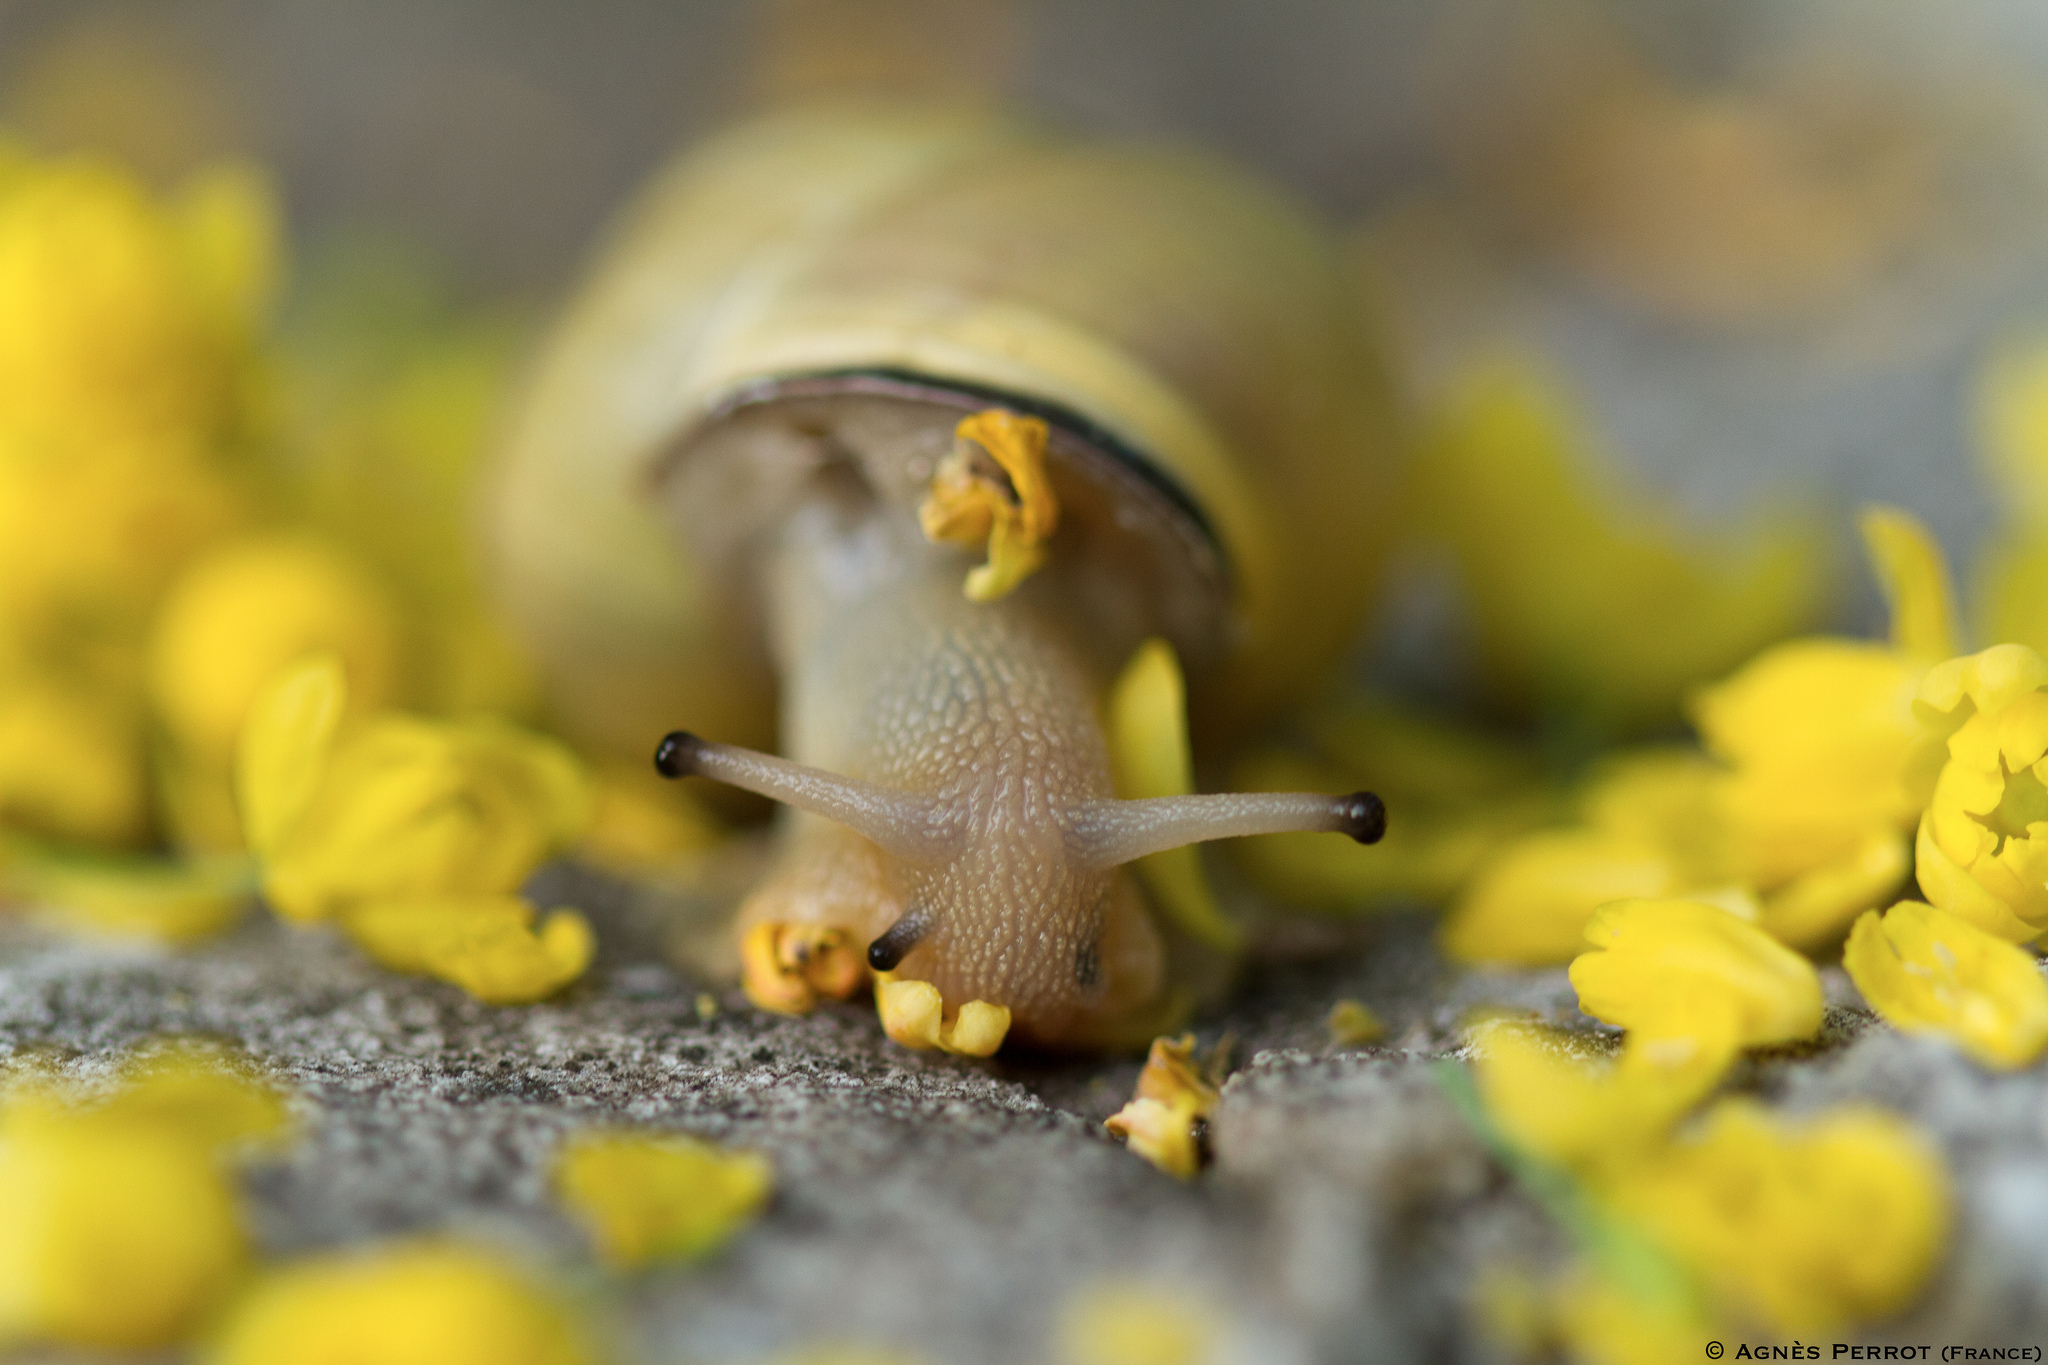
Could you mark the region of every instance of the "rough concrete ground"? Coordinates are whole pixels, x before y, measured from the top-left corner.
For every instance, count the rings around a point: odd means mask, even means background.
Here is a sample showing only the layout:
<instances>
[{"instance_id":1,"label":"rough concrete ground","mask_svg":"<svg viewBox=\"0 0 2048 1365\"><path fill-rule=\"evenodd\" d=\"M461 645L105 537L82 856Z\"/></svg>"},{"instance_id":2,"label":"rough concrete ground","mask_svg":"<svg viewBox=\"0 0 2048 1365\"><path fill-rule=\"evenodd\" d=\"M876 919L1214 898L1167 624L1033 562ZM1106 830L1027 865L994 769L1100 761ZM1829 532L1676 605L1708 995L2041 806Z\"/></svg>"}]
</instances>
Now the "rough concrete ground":
<instances>
[{"instance_id":1,"label":"rough concrete ground","mask_svg":"<svg viewBox=\"0 0 2048 1365\"><path fill-rule=\"evenodd\" d=\"M1456 1046L1458 1020L1477 1003L1505 1003L1580 1023L1562 971L1497 975L1452 972L1433 955L1426 918L1390 917L1367 925L1321 962L1264 965L1199 1026L1205 1045L1234 1034L1239 1061L1213 1125L1216 1166L1192 1185L1161 1175L1104 1137L1099 1122L1129 1095L1136 1059L976 1061L906 1052L887 1043L868 1009L847 1004L798 1020L757 1013L730 991L709 1019L695 1007L701 985L665 964L645 921L617 908L597 916L606 949L593 973L552 1003L492 1009L446 985L379 972L337 937L288 929L259 913L229 936L187 953L71 941L18 922L0 925L0 1056L39 1051L88 1076L126 1045L171 1032L234 1038L293 1093L303 1139L245 1181L264 1248L278 1256L401 1233L439 1231L483 1238L531 1259L609 1329L627 1361L754 1362L818 1341L893 1349L924 1362L1057 1361L1059 1316L1074 1292L1106 1280L1164 1287L1202 1301L1225 1325L1219 1359L1246 1363L1494 1359L1466 1300L1488 1266L1556 1267L1568 1248L1464 1126L1431 1069ZM1959 1181L1959 1221L1950 1260L1919 1310L1871 1339L2036 1344L2048 1341L2048 1094L2040 1071L1991 1076L1941 1046L1874 1026L1833 971L1829 1028L1819 1047L1748 1063L1737 1082L1796 1112L1860 1098L1906 1113L1942 1146ZM766 1216L710 1263L620 1279L597 1271L548 1194L548 1163L563 1136L590 1124L673 1128L771 1153L779 1190ZM1343 997L1362 999L1391 1026L1383 1045L1331 1048L1322 1016ZM557 888L588 904L605 898L595 885L557 874Z\"/></svg>"}]
</instances>

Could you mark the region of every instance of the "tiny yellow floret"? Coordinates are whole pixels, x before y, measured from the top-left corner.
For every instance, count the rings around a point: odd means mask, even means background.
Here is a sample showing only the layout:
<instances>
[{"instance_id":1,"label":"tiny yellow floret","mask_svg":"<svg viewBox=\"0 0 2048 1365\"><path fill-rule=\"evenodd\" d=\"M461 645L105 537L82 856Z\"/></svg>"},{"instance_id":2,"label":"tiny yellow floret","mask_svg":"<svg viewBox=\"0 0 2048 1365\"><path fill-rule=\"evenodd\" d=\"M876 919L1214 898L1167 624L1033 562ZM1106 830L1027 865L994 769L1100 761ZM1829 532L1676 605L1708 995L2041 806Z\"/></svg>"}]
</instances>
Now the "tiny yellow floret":
<instances>
[{"instance_id":1,"label":"tiny yellow floret","mask_svg":"<svg viewBox=\"0 0 2048 1365\"><path fill-rule=\"evenodd\" d=\"M1357 1000L1344 999L1336 1002L1326 1016L1325 1023L1333 1045L1339 1047L1352 1047L1377 1041L1386 1034L1385 1024L1366 1006Z\"/></svg>"},{"instance_id":2,"label":"tiny yellow floret","mask_svg":"<svg viewBox=\"0 0 2048 1365\"><path fill-rule=\"evenodd\" d=\"M814 1009L821 998L842 1000L869 979L869 968L862 953L846 929L817 924L795 924L765 921L752 925L740 938L742 983L748 997L758 1008L785 1014L802 1014Z\"/></svg>"},{"instance_id":3,"label":"tiny yellow floret","mask_svg":"<svg viewBox=\"0 0 2048 1365\"><path fill-rule=\"evenodd\" d=\"M939 465L918 515L927 539L987 548L987 562L968 573L965 594L974 601L993 601L1008 594L1044 562L1044 543L1057 526L1058 506L1044 465L1049 430L1044 420L990 408L962 420L955 429L956 449Z\"/></svg>"},{"instance_id":4,"label":"tiny yellow floret","mask_svg":"<svg viewBox=\"0 0 2048 1365\"><path fill-rule=\"evenodd\" d=\"M1904 1031L1942 1033L1986 1066L2007 1069L2028 1065L2048 1047L2048 984L2034 955L1962 919L1920 902L1906 901L1882 915L1869 911L1858 920L1844 952L1843 965L1866 999L1882 1018Z\"/></svg>"},{"instance_id":5,"label":"tiny yellow floret","mask_svg":"<svg viewBox=\"0 0 2048 1365\"><path fill-rule=\"evenodd\" d=\"M207 1365L588 1365L591 1359L563 1308L535 1282L484 1251L442 1242L417 1242L310 1259L268 1274L239 1302L206 1358Z\"/></svg>"},{"instance_id":6,"label":"tiny yellow floret","mask_svg":"<svg viewBox=\"0 0 2048 1365\"><path fill-rule=\"evenodd\" d=\"M877 974L875 991L878 1013L886 1033L894 1042L916 1049L936 1049L968 1056L989 1056L996 1052L1007 1034L1011 1018L1010 1009L978 1000L966 1002L950 1022L944 1018L944 1000L936 987L925 981L893 979L888 973Z\"/></svg>"},{"instance_id":7,"label":"tiny yellow floret","mask_svg":"<svg viewBox=\"0 0 2048 1365\"><path fill-rule=\"evenodd\" d=\"M1216 1086L1193 1065L1194 1034L1186 1034L1177 1039L1155 1038L1136 1085L1133 1099L1104 1125L1135 1153L1160 1169L1183 1179L1192 1179L1204 1164L1203 1130L1220 1097Z\"/></svg>"},{"instance_id":8,"label":"tiny yellow floret","mask_svg":"<svg viewBox=\"0 0 2048 1365\"><path fill-rule=\"evenodd\" d=\"M1716 905L1684 899L1617 902L1597 912L1585 936L1595 947L1572 962L1569 976L1587 1015L1650 1037L1718 1038L1728 1033L1743 1048L1813 1038L1822 1023L1823 995L1813 964L1750 923Z\"/></svg>"},{"instance_id":9,"label":"tiny yellow floret","mask_svg":"<svg viewBox=\"0 0 2048 1365\"><path fill-rule=\"evenodd\" d=\"M631 1132L595 1132L572 1138L557 1160L554 1177L559 1198L588 1230L600 1256L611 1265L633 1269L659 1259L695 1259L718 1249L758 1214L772 1192L774 1173L769 1159L751 1152L728 1151L689 1136Z\"/></svg>"}]
</instances>

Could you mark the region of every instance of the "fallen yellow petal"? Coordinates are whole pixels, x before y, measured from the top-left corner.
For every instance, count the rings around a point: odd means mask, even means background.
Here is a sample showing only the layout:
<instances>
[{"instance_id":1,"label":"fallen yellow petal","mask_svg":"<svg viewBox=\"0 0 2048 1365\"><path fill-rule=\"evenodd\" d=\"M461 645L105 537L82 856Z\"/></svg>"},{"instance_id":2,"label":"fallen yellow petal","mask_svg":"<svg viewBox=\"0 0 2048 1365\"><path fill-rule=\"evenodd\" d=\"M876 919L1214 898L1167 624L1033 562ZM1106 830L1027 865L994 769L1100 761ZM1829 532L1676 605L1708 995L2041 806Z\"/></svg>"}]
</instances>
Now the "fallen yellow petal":
<instances>
[{"instance_id":1,"label":"fallen yellow petal","mask_svg":"<svg viewBox=\"0 0 2048 1365\"><path fill-rule=\"evenodd\" d=\"M1059 1336L1064 1365L1200 1365L1208 1359L1222 1333L1222 1325L1200 1297L1141 1284L1096 1284L1077 1293L1062 1310Z\"/></svg>"},{"instance_id":2,"label":"fallen yellow petal","mask_svg":"<svg viewBox=\"0 0 2048 1365\"><path fill-rule=\"evenodd\" d=\"M350 908L342 922L353 939L378 962L391 970L435 976L457 985L483 1002L502 1005L527 1003L548 997L582 975L594 954L595 939L586 920L574 910L555 909L536 925L536 908L517 896L431 897L369 901Z\"/></svg>"},{"instance_id":3,"label":"fallen yellow petal","mask_svg":"<svg viewBox=\"0 0 2048 1365\"><path fill-rule=\"evenodd\" d=\"M589 1231L600 1256L613 1266L637 1267L658 1259L693 1259L714 1251L754 1218L767 1201L773 1185L773 1167L765 1157L749 1152L729 1152L689 1136L623 1132L581 1134L566 1145L556 1164L555 1183L561 1200Z\"/></svg>"},{"instance_id":4,"label":"fallen yellow petal","mask_svg":"<svg viewBox=\"0 0 2048 1365\"><path fill-rule=\"evenodd\" d=\"M1585 935L1594 948L1573 961L1569 974L1583 1010L1594 1018L1654 1037L1718 1038L1727 1029L1740 1046L1749 1047L1802 1040L1816 1035L1822 1022L1823 995L1813 964L1754 925L1713 904L1682 900L1644 900L1613 903L1596 913Z\"/></svg>"},{"instance_id":5,"label":"fallen yellow petal","mask_svg":"<svg viewBox=\"0 0 2048 1365\"><path fill-rule=\"evenodd\" d=\"M1984 1065L2005 1069L2028 1065L2048 1047L2048 984L2034 955L1960 918L1919 902L1905 901L1882 915L1868 911L1856 924L1844 952L1843 965L1874 1010L1902 1031L1943 1033Z\"/></svg>"},{"instance_id":6,"label":"fallen yellow petal","mask_svg":"<svg viewBox=\"0 0 2048 1365\"><path fill-rule=\"evenodd\" d=\"M1194 1034L1186 1034L1177 1039L1155 1038L1136 1084L1133 1099L1104 1124L1110 1134L1124 1140L1130 1150L1162 1170L1185 1180L1196 1176L1205 1158L1204 1140L1207 1118L1220 1100L1218 1088L1193 1065Z\"/></svg>"},{"instance_id":7,"label":"fallen yellow petal","mask_svg":"<svg viewBox=\"0 0 2048 1365\"><path fill-rule=\"evenodd\" d=\"M320 653L282 672L264 689L251 706L239 740L236 761L236 790L245 835L253 852L266 856L303 814L323 775L327 755L346 705L347 687L343 665L334 655Z\"/></svg>"},{"instance_id":8,"label":"fallen yellow petal","mask_svg":"<svg viewBox=\"0 0 2048 1365\"><path fill-rule=\"evenodd\" d=\"M802 1014L814 1008L820 998L841 999L855 992L870 974L864 957L845 929L825 925L763 922L752 925L742 936L740 947L743 986L750 1000L760 1008L779 1013Z\"/></svg>"},{"instance_id":9,"label":"fallen yellow petal","mask_svg":"<svg viewBox=\"0 0 2048 1365\"><path fill-rule=\"evenodd\" d=\"M1444 954L1459 962L1535 966L1566 962L1583 949L1587 927L1599 905L1619 900L1641 900L1667 895L1678 889L1679 873L1667 851L1633 836L1586 829L1538 832L1513 841L1483 866L1451 908L1438 933Z\"/></svg>"},{"instance_id":10,"label":"fallen yellow petal","mask_svg":"<svg viewBox=\"0 0 2048 1365\"><path fill-rule=\"evenodd\" d=\"M565 1312L539 1285L486 1252L449 1243L418 1242L312 1258L270 1273L241 1300L206 1359L208 1365L489 1365L589 1365L591 1359Z\"/></svg>"}]
</instances>

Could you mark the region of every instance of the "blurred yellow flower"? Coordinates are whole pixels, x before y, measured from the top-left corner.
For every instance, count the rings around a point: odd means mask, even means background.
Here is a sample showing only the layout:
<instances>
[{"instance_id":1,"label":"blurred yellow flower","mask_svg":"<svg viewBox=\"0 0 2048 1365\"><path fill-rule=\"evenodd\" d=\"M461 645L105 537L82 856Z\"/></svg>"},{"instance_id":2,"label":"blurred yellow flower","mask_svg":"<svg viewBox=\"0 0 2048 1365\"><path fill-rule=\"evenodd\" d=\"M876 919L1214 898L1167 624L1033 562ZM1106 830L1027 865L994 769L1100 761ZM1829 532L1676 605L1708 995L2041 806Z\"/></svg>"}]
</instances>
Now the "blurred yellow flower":
<instances>
[{"instance_id":1,"label":"blurred yellow flower","mask_svg":"<svg viewBox=\"0 0 2048 1365\"><path fill-rule=\"evenodd\" d=\"M1616 499L1602 490L1587 467L1579 421L1552 386L1522 366L1501 364L1472 373L1437 416L1416 464L1412 497L1423 534L1447 545L1476 620L1481 661L1497 696L1515 706L1571 716L1611 731L1654 724L1675 714L1681 693L1813 620L1828 591L1820 539L1804 526L1781 521L1716 541L1687 536L1664 509Z\"/></svg>"},{"instance_id":2,"label":"blurred yellow flower","mask_svg":"<svg viewBox=\"0 0 2048 1365\"><path fill-rule=\"evenodd\" d=\"M525 1004L548 997L582 975L595 955L595 937L586 919L573 909L556 909L539 919L535 906L515 895L378 896L341 911L343 928L371 957L390 970L431 975L455 984L486 1004Z\"/></svg>"},{"instance_id":3,"label":"blurred yellow flower","mask_svg":"<svg viewBox=\"0 0 2048 1365\"><path fill-rule=\"evenodd\" d=\"M625 1132L599 1132L580 1135L568 1142L556 1163L554 1181L560 1199L589 1232L601 1258L611 1265L633 1269L659 1259L695 1259L716 1250L761 1212L773 1188L774 1172L768 1159L755 1153L728 1151L688 1136Z\"/></svg>"},{"instance_id":4,"label":"blurred yellow flower","mask_svg":"<svg viewBox=\"0 0 2048 1365\"><path fill-rule=\"evenodd\" d=\"M199 174L167 203L155 204L137 178L112 165L86 157L35 162L6 180L0 191L0 431L37 442L57 433L221 433L233 419L243 350L268 304L277 274L277 208L263 180L244 168L221 168Z\"/></svg>"},{"instance_id":5,"label":"blurred yellow flower","mask_svg":"<svg viewBox=\"0 0 2048 1365\"><path fill-rule=\"evenodd\" d=\"M1925 904L1906 900L1883 915L1866 911L1851 931L1842 963L1868 1002L1884 1019L1904 1031L1943 1033L1986 1066L2009 1069L2029 1064L2048 1046L2048 984L2034 955L1960 918Z\"/></svg>"},{"instance_id":6,"label":"blurred yellow flower","mask_svg":"<svg viewBox=\"0 0 2048 1365\"><path fill-rule=\"evenodd\" d=\"M237 1304L205 1359L209 1365L587 1365L592 1359L563 1308L535 1282L487 1252L449 1243L422 1241L311 1259L268 1274Z\"/></svg>"},{"instance_id":7,"label":"blurred yellow flower","mask_svg":"<svg viewBox=\"0 0 2048 1365\"><path fill-rule=\"evenodd\" d=\"M1608 1277L1581 1269L1567 1276L1555 1292L1550 1310L1557 1336L1575 1365L1688 1365L1700 1358L1702 1342L1718 1335L1696 1305L1684 1301L1638 1295Z\"/></svg>"},{"instance_id":8,"label":"blurred yellow flower","mask_svg":"<svg viewBox=\"0 0 2048 1365\"><path fill-rule=\"evenodd\" d=\"M1997 356L1984 373L1977 394L1978 449L1981 462L2006 511L2032 527L2048 524L2048 343L2010 349ZM2039 647L2035 640L2022 641ZM1994 636L2005 641L2015 637Z\"/></svg>"},{"instance_id":9,"label":"blurred yellow flower","mask_svg":"<svg viewBox=\"0 0 2048 1365\"><path fill-rule=\"evenodd\" d=\"M726 826L681 784L665 780L645 764L607 764L596 767L591 776L591 820L576 853L579 859L622 875L657 871L675 864L726 839Z\"/></svg>"},{"instance_id":10,"label":"blurred yellow flower","mask_svg":"<svg viewBox=\"0 0 2048 1365\"><path fill-rule=\"evenodd\" d=\"M2025 942L2048 928L2048 739L2048 661L2025 645L2007 644L1941 664L1926 675L1915 706L1932 731L1946 740L1947 761L1939 770L1931 802L1920 824L1916 849L1919 884L1930 902L2007 941Z\"/></svg>"},{"instance_id":11,"label":"blurred yellow flower","mask_svg":"<svg viewBox=\"0 0 2048 1365\"><path fill-rule=\"evenodd\" d=\"M1133 1283L1096 1283L1076 1293L1062 1309L1059 1336L1062 1362L1066 1365L1201 1365L1212 1358L1224 1328L1204 1299L1190 1294Z\"/></svg>"},{"instance_id":12,"label":"blurred yellow flower","mask_svg":"<svg viewBox=\"0 0 2048 1365\"><path fill-rule=\"evenodd\" d=\"M353 716L380 709L395 700L399 663L398 622L380 590L343 550L301 535L264 535L230 542L212 550L177 579L155 617L148 676L157 711L181 746L224 769L255 698L284 668L317 651L331 652L343 663L349 683L348 708Z\"/></svg>"},{"instance_id":13,"label":"blurred yellow flower","mask_svg":"<svg viewBox=\"0 0 2048 1365\"><path fill-rule=\"evenodd\" d=\"M1942 1165L1916 1133L1896 1119L1873 1111L1838 1110L1796 1125L1782 1125L1749 1100L1724 1100L1711 1111L1701 1131L1609 1172L1596 1187L1596 1196L1614 1215L1635 1225L1690 1271L1736 1319L1755 1320L1784 1335L1827 1331L1899 1311L1917 1295L1941 1252L1950 1220L1949 1182Z\"/></svg>"},{"instance_id":14,"label":"blurred yellow flower","mask_svg":"<svg viewBox=\"0 0 2048 1365\"><path fill-rule=\"evenodd\" d=\"M1380 842L1370 847L1308 834L1279 834L1231 841L1229 854L1272 895L1305 908L1352 914L1391 901L1439 903L1458 889L1500 843L1553 815L1555 802L1531 750L1496 736L1360 692L1311 709L1290 720L1314 755L1281 748L1255 750L1235 766L1231 781L1236 790L1273 791L1372 789L1400 813Z\"/></svg>"},{"instance_id":15,"label":"blurred yellow flower","mask_svg":"<svg viewBox=\"0 0 2048 1365\"><path fill-rule=\"evenodd\" d=\"M1468 1033L1478 1091L1494 1124L1514 1145L1556 1165L1587 1171L1632 1159L1657 1141L1719 1082L1739 1052L1732 1032L1693 1038L1629 1038L1618 1061L1609 1062L1586 1054L1583 1038L1522 1020L1498 1019L1481 1022Z\"/></svg>"},{"instance_id":16,"label":"blurred yellow flower","mask_svg":"<svg viewBox=\"0 0 2048 1365\"><path fill-rule=\"evenodd\" d=\"M52 1087L17 1088L0 1106L0 1275L0 1342L46 1341L87 1348L137 1350L170 1345L196 1329L240 1278L249 1259L243 1221L222 1160L224 1150L243 1141L276 1137L284 1123L277 1099L197 1050L174 1049L127 1068L120 1088L106 1101L67 1103Z\"/></svg>"},{"instance_id":17,"label":"blurred yellow flower","mask_svg":"<svg viewBox=\"0 0 2048 1365\"><path fill-rule=\"evenodd\" d=\"M104 859L61 854L17 841L11 846L0 842L0 891L33 907L43 922L72 931L147 939L176 944L190 943L226 930L241 918L255 897L255 867L243 856L227 855L182 862Z\"/></svg>"},{"instance_id":18,"label":"blurred yellow flower","mask_svg":"<svg viewBox=\"0 0 2048 1365\"><path fill-rule=\"evenodd\" d=\"M143 767L141 717L116 692L77 684L54 674L0 674L0 825L64 842L104 846L135 845L148 829L147 792Z\"/></svg>"},{"instance_id":19,"label":"blurred yellow flower","mask_svg":"<svg viewBox=\"0 0 2048 1365\"><path fill-rule=\"evenodd\" d=\"M1612 903L1596 913L1585 935L1596 947L1573 961L1569 974L1584 1013L1650 1038L1691 1038L1709 1042L1728 1036L1741 1048L1797 1041L1815 1036L1822 1022L1823 995L1813 964L1756 927L1719 906L1688 900L1637 900Z\"/></svg>"},{"instance_id":20,"label":"blurred yellow flower","mask_svg":"<svg viewBox=\"0 0 2048 1365\"><path fill-rule=\"evenodd\" d=\"M572 846L587 825L590 801L581 768L560 745L496 721L436 722L383 713L343 727L347 690L339 661L329 655L311 658L283 672L255 703L237 757L237 785L250 842L262 865L265 894L279 914L302 924L337 918L380 962L397 970L431 972L499 1004L537 999L582 974L595 947L587 924L574 911L555 911L535 929L534 910L514 893L541 861Z\"/></svg>"},{"instance_id":21,"label":"blurred yellow flower","mask_svg":"<svg viewBox=\"0 0 2048 1365\"><path fill-rule=\"evenodd\" d=\"M1191 794L1195 789L1186 711L1185 684L1177 657L1167 641L1155 637L1140 645L1111 690L1105 725L1118 797L1140 799ZM1199 941L1226 953L1242 949L1246 934L1219 907L1203 867L1198 846L1190 845L1140 858L1133 868L1151 899L1177 927Z\"/></svg>"},{"instance_id":22,"label":"blurred yellow flower","mask_svg":"<svg viewBox=\"0 0 2048 1365\"><path fill-rule=\"evenodd\" d=\"M1158 1168L1184 1180L1193 1178L1203 1165L1203 1130L1220 1097L1216 1086L1195 1067L1193 1060L1195 1037L1190 1033L1175 1040L1155 1038L1135 1088L1133 1099L1104 1125L1134 1152Z\"/></svg>"}]
</instances>

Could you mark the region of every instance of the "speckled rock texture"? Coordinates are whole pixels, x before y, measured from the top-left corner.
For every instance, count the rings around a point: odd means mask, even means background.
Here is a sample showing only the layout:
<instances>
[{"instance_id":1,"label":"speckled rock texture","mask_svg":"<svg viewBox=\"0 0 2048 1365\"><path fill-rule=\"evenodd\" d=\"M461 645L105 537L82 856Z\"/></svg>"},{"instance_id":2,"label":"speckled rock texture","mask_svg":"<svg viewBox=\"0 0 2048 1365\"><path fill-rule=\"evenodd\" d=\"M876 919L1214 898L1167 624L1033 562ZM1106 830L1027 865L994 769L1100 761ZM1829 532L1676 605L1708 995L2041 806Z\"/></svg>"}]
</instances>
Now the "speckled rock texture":
<instances>
[{"instance_id":1,"label":"speckled rock texture","mask_svg":"<svg viewBox=\"0 0 2048 1365\"><path fill-rule=\"evenodd\" d=\"M1505 1004L1583 1026L1562 971L1495 975L1452 972L1433 955L1427 918L1391 916L1330 937L1315 961L1263 963L1198 1027L1206 1046L1230 1034L1237 1063L1212 1126L1215 1166L1191 1185L1161 1175L1104 1137L1100 1122L1130 1094L1138 1059L969 1061L892 1047L867 1009L847 1004L796 1020L758 1013L728 988L700 1011L701 983L666 963L658 924L601 883L556 872L551 897L594 905L605 949L592 975L550 1004L484 1007L449 986L379 972L336 936L288 929L257 913L236 933L190 953L79 943L15 921L0 927L0 1055L43 1054L84 1078L134 1042L173 1032L233 1038L293 1094L302 1139L245 1178L263 1247L278 1256L398 1234L437 1231L485 1239L537 1264L601 1323L625 1361L754 1362L821 1342L884 1348L927 1362L1057 1362L1060 1312L1078 1290L1106 1281L1165 1287L1201 1299L1225 1324L1217 1359L1231 1362L1484 1361L1497 1358L1469 1305L1474 1284L1489 1266L1555 1267L1569 1251L1559 1232L1491 1159L1440 1086L1435 1068L1456 1054L1459 1020L1480 1004ZM1959 1183L1959 1221L1949 1262L1916 1312L1866 1339L1912 1342L2048 1341L2048 1090L2039 1071L1991 1076L1940 1045L1876 1026L1832 969L1828 1026L1820 1045L1747 1062L1734 1082L1795 1113L1862 1100L1903 1112L1941 1144ZM759 1222L710 1263L621 1278L600 1273L548 1193L549 1161L562 1137L587 1125L624 1123L684 1131L769 1152L779 1171L776 1200ZM1383 1044L1334 1049L1321 1021L1333 1001L1362 999L1390 1025Z\"/></svg>"}]
</instances>

